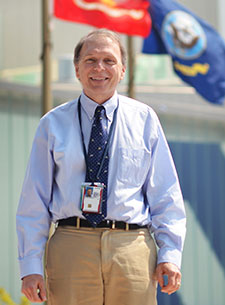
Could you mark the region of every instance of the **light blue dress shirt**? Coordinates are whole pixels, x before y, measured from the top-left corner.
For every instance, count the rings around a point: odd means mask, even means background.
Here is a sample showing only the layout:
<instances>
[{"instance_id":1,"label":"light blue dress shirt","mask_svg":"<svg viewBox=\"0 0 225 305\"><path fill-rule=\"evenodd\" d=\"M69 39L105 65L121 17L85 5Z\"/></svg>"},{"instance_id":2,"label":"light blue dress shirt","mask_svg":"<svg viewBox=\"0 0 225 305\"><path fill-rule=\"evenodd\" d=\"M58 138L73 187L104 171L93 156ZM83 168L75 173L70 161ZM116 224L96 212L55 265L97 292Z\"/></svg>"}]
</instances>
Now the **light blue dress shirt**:
<instances>
[{"instance_id":1,"label":"light blue dress shirt","mask_svg":"<svg viewBox=\"0 0 225 305\"><path fill-rule=\"evenodd\" d=\"M127 97L116 94L104 104L106 111L106 121L109 130L112 122L114 111L118 107L117 118L109 149L110 162L109 163L107 214L108 219L143 225L148 224L159 248L158 257L158 262L171 262L180 267L181 263L181 256L185 235L185 211L181 192L175 167L165 137L158 119L154 111L148 106ZM81 185L84 181L86 168L82 144L77 107L78 99L77 99L57 107L41 118L33 143L17 213L17 226L21 277L34 273L43 275L43 254L48 237L50 224L60 219L75 216L83 218L80 206ZM95 109L98 105L81 93L81 102L82 127L84 135L87 150Z\"/></svg>"}]
</instances>

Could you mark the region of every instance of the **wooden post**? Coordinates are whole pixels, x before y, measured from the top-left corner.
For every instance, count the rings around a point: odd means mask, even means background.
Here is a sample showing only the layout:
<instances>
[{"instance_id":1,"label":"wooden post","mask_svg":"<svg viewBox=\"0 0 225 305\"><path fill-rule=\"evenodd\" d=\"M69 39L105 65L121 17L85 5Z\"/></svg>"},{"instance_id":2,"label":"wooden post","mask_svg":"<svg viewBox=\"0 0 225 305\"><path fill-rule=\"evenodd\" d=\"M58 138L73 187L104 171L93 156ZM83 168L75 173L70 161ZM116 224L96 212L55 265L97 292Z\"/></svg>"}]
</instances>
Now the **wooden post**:
<instances>
[{"instance_id":1,"label":"wooden post","mask_svg":"<svg viewBox=\"0 0 225 305\"><path fill-rule=\"evenodd\" d=\"M50 32L49 21L50 17L49 10L49 0L42 0L42 53L41 57L42 63L42 101L41 106L42 104L42 108L41 110L43 115L52 109L52 103L51 82L51 43ZM43 305L47 305L47 301L43 303L45 304ZM46 257L44 257L44 262L46 259Z\"/></svg>"},{"instance_id":2,"label":"wooden post","mask_svg":"<svg viewBox=\"0 0 225 305\"><path fill-rule=\"evenodd\" d=\"M42 49L43 47L41 59L42 61L42 115L43 115L52 109L52 103L51 82L51 43L50 32L49 21L50 17L49 10L49 0L42 0Z\"/></svg>"},{"instance_id":3,"label":"wooden post","mask_svg":"<svg viewBox=\"0 0 225 305\"><path fill-rule=\"evenodd\" d=\"M133 47L133 37L131 36L127 36L127 41L128 59L128 78L129 76L128 83L128 92L127 92L129 97L134 98L135 98L134 85L134 75L135 59Z\"/></svg>"}]
</instances>

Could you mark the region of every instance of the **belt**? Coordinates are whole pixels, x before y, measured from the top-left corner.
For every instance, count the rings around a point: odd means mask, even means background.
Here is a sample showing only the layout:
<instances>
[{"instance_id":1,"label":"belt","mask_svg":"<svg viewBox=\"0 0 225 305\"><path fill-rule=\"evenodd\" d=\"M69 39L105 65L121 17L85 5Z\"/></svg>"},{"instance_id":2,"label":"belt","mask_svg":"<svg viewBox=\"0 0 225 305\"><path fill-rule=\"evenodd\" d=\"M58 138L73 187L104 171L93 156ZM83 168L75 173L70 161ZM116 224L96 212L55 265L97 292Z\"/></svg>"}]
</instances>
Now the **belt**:
<instances>
[{"instance_id":1,"label":"belt","mask_svg":"<svg viewBox=\"0 0 225 305\"><path fill-rule=\"evenodd\" d=\"M114 229L133 230L147 228L149 227L146 225L142 226L135 224L129 224L125 222L121 221L120 221L105 220L98 224L97 224L96 228L105 228ZM71 218L62 219L58 220L58 226L74 226L78 228L82 227L86 227L93 228L92 224L90 223L85 219L81 219L78 217L69 217Z\"/></svg>"}]
</instances>

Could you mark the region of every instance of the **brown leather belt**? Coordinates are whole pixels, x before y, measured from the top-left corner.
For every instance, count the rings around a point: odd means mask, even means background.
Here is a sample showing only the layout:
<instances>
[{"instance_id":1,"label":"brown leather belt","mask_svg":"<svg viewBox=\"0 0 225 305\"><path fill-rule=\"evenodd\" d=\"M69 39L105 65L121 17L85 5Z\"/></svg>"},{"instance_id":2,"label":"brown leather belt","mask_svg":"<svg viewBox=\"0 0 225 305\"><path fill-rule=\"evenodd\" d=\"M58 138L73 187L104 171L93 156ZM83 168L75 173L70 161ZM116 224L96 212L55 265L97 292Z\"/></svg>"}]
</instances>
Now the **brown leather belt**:
<instances>
[{"instance_id":1,"label":"brown leather belt","mask_svg":"<svg viewBox=\"0 0 225 305\"><path fill-rule=\"evenodd\" d=\"M148 228L148 225L142 226L135 224L129 224L125 222L121 221L104 220L95 227L98 228L105 228L114 229L131 230L135 230L139 229ZM78 217L69 217L71 218L61 219L58 222L58 226L74 226L78 228L83 227L87 227L92 228L93 226L85 219L81 219Z\"/></svg>"}]
</instances>

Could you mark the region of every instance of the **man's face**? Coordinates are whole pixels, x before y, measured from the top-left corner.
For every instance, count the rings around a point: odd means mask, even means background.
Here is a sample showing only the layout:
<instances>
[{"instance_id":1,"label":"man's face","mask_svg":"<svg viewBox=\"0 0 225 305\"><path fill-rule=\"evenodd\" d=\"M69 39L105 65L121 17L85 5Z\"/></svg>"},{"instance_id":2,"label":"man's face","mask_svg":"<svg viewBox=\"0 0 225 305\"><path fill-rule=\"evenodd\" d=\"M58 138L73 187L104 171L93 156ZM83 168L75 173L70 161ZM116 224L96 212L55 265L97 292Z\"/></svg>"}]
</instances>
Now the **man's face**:
<instances>
[{"instance_id":1,"label":"man's face","mask_svg":"<svg viewBox=\"0 0 225 305\"><path fill-rule=\"evenodd\" d=\"M123 79L125 72L125 66L123 66L121 59L121 54L120 49L117 43L109 38L104 36L98 36L96 37L91 37L86 41L81 50L79 62L75 65L76 73L77 78L79 79L83 87L84 93L90 98L101 105L103 103L111 97L112 97L116 89L118 83Z\"/></svg>"}]
</instances>

